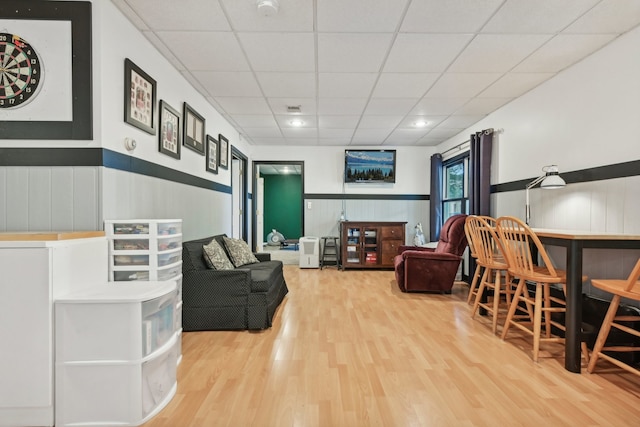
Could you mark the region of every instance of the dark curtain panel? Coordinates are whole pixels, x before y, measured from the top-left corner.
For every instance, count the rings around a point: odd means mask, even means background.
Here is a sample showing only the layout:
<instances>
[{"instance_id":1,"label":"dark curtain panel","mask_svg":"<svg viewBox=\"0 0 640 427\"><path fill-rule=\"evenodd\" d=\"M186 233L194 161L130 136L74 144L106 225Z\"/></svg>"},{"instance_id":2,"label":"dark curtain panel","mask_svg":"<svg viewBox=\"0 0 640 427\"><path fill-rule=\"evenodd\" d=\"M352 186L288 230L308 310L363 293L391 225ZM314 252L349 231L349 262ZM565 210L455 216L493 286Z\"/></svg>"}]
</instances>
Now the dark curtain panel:
<instances>
[{"instance_id":1,"label":"dark curtain panel","mask_svg":"<svg viewBox=\"0 0 640 427\"><path fill-rule=\"evenodd\" d=\"M430 232L429 237L431 242L438 241L442 224L442 190L443 186L442 165L442 154L438 153L431 156L431 168L430 172L431 176L430 181Z\"/></svg>"},{"instance_id":2,"label":"dark curtain panel","mask_svg":"<svg viewBox=\"0 0 640 427\"><path fill-rule=\"evenodd\" d=\"M490 185L493 130L491 129L472 134L470 138L470 157L469 164L470 181L469 202L470 206L468 214L490 216Z\"/></svg>"}]
</instances>

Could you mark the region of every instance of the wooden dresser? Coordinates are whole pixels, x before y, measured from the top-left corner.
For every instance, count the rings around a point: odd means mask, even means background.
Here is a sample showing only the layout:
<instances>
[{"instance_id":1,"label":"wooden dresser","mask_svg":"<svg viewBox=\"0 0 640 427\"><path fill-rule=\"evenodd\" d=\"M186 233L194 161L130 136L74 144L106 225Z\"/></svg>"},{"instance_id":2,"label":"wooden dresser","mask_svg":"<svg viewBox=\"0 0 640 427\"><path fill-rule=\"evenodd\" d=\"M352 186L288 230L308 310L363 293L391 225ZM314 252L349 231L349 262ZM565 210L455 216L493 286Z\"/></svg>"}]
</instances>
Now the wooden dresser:
<instances>
[{"instance_id":1,"label":"wooden dresser","mask_svg":"<svg viewBox=\"0 0 640 427\"><path fill-rule=\"evenodd\" d=\"M342 268L393 268L393 260L398 251L398 247L405 244L405 236L406 222L383 222L361 221L342 221L340 229L340 239Z\"/></svg>"}]
</instances>

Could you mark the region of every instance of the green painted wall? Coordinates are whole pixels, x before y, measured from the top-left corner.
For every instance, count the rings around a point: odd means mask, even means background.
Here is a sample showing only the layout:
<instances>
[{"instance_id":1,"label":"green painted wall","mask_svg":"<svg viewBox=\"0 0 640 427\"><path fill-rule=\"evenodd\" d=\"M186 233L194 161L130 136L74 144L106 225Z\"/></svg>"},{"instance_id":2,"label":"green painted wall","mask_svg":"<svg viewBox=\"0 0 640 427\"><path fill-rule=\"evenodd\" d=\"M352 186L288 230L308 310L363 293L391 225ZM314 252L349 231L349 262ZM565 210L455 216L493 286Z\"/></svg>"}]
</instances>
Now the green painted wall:
<instances>
[{"instance_id":1,"label":"green painted wall","mask_svg":"<svg viewBox=\"0 0 640 427\"><path fill-rule=\"evenodd\" d=\"M286 239L297 239L302 236L302 175L263 175L264 181L264 241L266 241L266 236L274 229L283 234Z\"/></svg>"}]
</instances>

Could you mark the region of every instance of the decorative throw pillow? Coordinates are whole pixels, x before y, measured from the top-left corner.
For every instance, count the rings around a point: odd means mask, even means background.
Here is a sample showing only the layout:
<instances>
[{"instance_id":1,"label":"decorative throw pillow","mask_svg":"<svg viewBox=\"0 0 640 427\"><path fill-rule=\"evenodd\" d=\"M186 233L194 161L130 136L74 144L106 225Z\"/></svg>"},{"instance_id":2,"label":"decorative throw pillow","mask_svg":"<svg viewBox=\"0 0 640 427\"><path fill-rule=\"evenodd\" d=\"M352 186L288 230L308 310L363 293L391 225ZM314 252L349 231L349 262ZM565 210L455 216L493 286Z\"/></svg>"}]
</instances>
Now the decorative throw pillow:
<instances>
[{"instance_id":1,"label":"decorative throw pillow","mask_svg":"<svg viewBox=\"0 0 640 427\"><path fill-rule=\"evenodd\" d=\"M224 250L214 238L209 244L203 246L203 251L204 259L207 264L209 268L217 270L229 270L234 269L234 266L228 258Z\"/></svg>"},{"instance_id":2,"label":"decorative throw pillow","mask_svg":"<svg viewBox=\"0 0 640 427\"><path fill-rule=\"evenodd\" d=\"M231 261L235 267L239 267L245 265L259 262L252 252L247 243L239 239L230 238L226 237L223 237L225 245L230 257Z\"/></svg>"}]
</instances>

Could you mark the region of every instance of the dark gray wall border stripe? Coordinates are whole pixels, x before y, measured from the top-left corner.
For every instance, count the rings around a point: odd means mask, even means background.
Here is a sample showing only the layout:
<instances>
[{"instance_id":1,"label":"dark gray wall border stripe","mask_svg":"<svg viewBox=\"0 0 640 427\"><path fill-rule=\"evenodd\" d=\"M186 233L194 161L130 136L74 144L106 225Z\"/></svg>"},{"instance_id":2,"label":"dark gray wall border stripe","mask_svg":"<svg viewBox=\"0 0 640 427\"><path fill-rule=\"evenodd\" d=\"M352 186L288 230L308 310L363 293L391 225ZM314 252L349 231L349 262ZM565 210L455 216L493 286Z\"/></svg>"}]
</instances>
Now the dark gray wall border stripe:
<instances>
[{"instance_id":1,"label":"dark gray wall border stripe","mask_svg":"<svg viewBox=\"0 0 640 427\"><path fill-rule=\"evenodd\" d=\"M59 166L102 166L110 168L172 181L178 183L230 194L232 191L230 186L214 182L163 166L103 148L21 148L0 148L0 166L46 166L50 167Z\"/></svg>"},{"instance_id":2,"label":"dark gray wall border stripe","mask_svg":"<svg viewBox=\"0 0 640 427\"><path fill-rule=\"evenodd\" d=\"M587 182L602 180L621 178L640 175L640 160L626 162L591 168L568 172L564 172L560 171L560 174L567 184ZM514 191L520 191L524 190L527 184L538 177L533 177L528 179L493 185L491 187L491 193L496 193Z\"/></svg>"}]
</instances>

